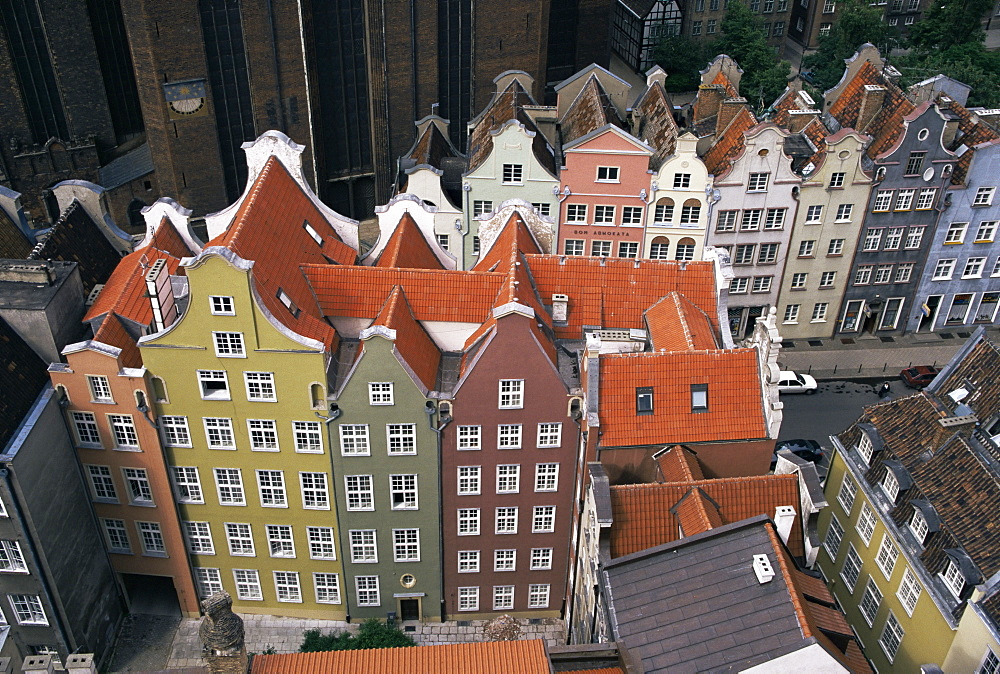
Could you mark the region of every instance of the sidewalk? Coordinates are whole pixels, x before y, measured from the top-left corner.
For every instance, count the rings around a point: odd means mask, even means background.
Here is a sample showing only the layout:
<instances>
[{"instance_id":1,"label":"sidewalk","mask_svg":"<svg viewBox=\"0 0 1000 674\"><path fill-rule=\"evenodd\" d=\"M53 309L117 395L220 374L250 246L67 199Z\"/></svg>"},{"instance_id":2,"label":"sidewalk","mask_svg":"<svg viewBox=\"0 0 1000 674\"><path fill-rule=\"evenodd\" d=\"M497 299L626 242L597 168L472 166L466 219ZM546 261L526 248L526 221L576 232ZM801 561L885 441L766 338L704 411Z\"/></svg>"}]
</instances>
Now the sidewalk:
<instances>
[{"instance_id":1,"label":"sidewalk","mask_svg":"<svg viewBox=\"0 0 1000 674\"><path fill-rule=\"evenodd\" d=\"M941 367L948 362L971 335L972 329L955 331L912 334L890 337L879 337L868 335L853 337L840 337L809 340L786 340L777 358L782 368L810 374L820 380L843 379L892 379L898 377L900 370L913 365L934 365ZM991 327L986 332L991 339L1000 339L1000 331Z\"/></svg>"}]
</instances>

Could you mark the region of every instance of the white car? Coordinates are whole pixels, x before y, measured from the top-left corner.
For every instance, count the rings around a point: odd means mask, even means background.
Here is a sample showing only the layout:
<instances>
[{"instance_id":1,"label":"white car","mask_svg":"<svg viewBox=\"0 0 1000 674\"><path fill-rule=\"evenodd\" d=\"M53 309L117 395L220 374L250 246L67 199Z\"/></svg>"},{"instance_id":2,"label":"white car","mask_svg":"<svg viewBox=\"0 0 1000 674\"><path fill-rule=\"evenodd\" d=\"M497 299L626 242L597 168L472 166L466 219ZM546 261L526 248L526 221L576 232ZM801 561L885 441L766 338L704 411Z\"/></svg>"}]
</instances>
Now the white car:
<instances>
[{"instance_id":1,"label":"white car","mask_svg":"<svg viewBox=\"0 0 1000 674\"><path fill-rule=\"evenodd\" d=\"M780 371L778 386L779 393L799 393L812 394L816 392L818 385L815 379L810 374L799 374L793 371Z\"/></svg>"}]
</instances>

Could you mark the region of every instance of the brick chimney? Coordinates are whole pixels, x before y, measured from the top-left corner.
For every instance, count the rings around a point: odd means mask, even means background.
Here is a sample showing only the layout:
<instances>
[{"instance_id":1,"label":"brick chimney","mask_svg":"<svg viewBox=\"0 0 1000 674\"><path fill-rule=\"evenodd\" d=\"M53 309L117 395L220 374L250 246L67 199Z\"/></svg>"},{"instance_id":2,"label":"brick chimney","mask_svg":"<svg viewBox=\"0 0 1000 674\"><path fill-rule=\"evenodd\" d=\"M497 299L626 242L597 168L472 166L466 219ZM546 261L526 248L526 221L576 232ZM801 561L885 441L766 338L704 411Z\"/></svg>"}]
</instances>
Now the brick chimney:
<instances>
[{"instance_id":1,"label":"brick chimney","mask_svg":"<svg viewBox=\"0 0 1000 674\"><path fill-rule=\"evenodd\" d=\"M245 646L243 620L232 611L232 598L227 592L223 591L214 594L201 602L202 607L206 614L198 631L203 645L203 655L206 660L209 674L246 674L248 667L248 659Z\"/></svg>"},{"instance_id":2,"label":"brick chimney","mask_svg":"<svg viewBox=\"0 0 1000 674\"><path fill-rule=\"evenodd\" d=\"M788 130L792 133L797 133L801 131L813 120L819 117L819 110L807 109L809 110L793 110L789 111L789 120L787 126Z\"/></svg>"},{"instance_id":3,"label":"brick chimney","mask_svg":"<svg viewBox=\"0 0 1000 674\"><path fill-rule=\"evenodd\" d=\"M726 97L726 93L724 88L718 85L700 85L698 93L693 108L694 121L696 124L719 114L720 108Z\"/></svg>"},{"instance_id":4,"label":"brick chimney","mask_svg":"<svg viewBox=\"0 0 1000 674\"><path fill-rule=\"evenodd\" d=\"M740 110L748 107L747 99L741 97L739 98L727 98L722 103L718 114L716 126L716 134L721 135Z\"/></svg>"},{"instance_id":5,"label":"brick chimney","mask_svg":"<svg viewBox=\"0 0 1000 674\"><path fill-rule=\"evenodd\" d=\"M877 85L865 85L863 92L858 114L858 119L855 130L860 132L864 131L880 110L883 104L886 92L884 87Z\"/></svg>"}]
</instances>

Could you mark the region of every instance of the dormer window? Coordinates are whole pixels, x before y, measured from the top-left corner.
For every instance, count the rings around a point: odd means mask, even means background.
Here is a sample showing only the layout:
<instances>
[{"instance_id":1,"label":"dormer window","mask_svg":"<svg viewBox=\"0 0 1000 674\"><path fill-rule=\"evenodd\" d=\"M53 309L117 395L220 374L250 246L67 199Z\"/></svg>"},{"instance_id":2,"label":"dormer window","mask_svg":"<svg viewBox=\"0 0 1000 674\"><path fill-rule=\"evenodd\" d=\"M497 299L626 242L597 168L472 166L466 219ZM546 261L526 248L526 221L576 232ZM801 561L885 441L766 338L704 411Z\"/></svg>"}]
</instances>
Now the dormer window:
<instances>
[{"instance_id":1,"label":"dormer window","mask_svg":"<svg viewBox=\"0 0 1000 674\"><path fill-rule=\"evenodd\" d=\"M873 452L873 445L870 439L866 433L861 432L859 441L857 447L858 452L866 465L870 465Z\"/></svg>"},{"instance_id":2,"label":"dormer window","mask_svg":"<svg viewBox=\"0 0 1000 674\"><path fill-rule=\"evenodd\" d=\"M899 493L899 483L893 471L887 468L886 470L886 474L882 482L882 489L894 504Z\"/></svg>"},{"instance_id":3,"label":"dormer window","mask_svg":"<svg viewBox=\"0 0 1000 674\"><path fill-rule=\"evenodd\" d=\"M914 512L909 524L909 528L918 542L923 545L929 530L928 522L920 510L915 508Z\"/></svg>"},{"instance_id":4,"label":"dormer window","mask_svg":"<svg viewBox=\"0 0 1000 674\"><path fill-rule=\"evenodd\" d=\"M653 396L653 387L638 387L635 389L636 395L636 411L637 415L648 415L653 414L654 409Z\"/></svg>"},{"instance_id":5,"label":"dormer window","mask_svg":"<svg viewBox=\"0 0 1000 674\"><path fill-rule=\"evenodd\" d=\"M958 563L953 559L949 559L947 567L940 577L951 592L956 598L960 598L961 593L964 588L965 580Z\"/></svg>"},{"instance_id":6,"label":"dormer window","mask_svg":"<svg viewBox=\"0 0 1000 674\"><path fill-rule=\"evenodd\" d=\"M691 400L692 412L708 412L708 384L691 384Z\"/></svg>"},{"instance_id":7,"label":"dormer window","mask_svg":"<svg viewBox=\"0 0 1000 674\"><path fill-rule=\"evenodd\" d=\"M598 166L597 169L597 182L612 182L616 183L619 182L619 167Z\"/></svg>"}]
</instances>

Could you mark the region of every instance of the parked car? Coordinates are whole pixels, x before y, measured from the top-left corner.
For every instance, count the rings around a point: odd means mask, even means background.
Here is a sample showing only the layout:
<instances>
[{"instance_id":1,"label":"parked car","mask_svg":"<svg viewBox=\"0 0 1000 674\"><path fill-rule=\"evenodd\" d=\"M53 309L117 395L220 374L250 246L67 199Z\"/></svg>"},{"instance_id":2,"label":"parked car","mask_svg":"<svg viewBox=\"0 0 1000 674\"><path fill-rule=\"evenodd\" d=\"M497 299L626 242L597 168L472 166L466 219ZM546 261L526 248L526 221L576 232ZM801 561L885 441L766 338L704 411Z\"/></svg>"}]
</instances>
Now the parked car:
<instances>
[{"instance_id":1,"label":"parked car","mask_svg":"<svg viewBox=\"0 0 1000 674\"><path fill-rule=\"evenodd\" d=\"M821 462L823 455L823 450L821 446L817 441L809 439L794 439L776 442L775 451L772 457L771 466L771 470L773 471L777 462L777 452L783 449L787 449L797 456L803 459L817 464Z\"/></svg>"},{"instance_id":2,"label":"parked car","mask_svg":"<svg viewBox=\"0 0 1000 674\"><path fill-rule=\"evenodd\" d=\"M923 389L933 380L940 370L933 366L922 365L903 369L899 375L907 387L918 389Z\"/></svg>"},{"instance_id":3,"label":"parked car","mask_svg":"<svg viewBox=\"0 0 1000 674\"><path fill-rule=\"evenodd\" d=\"M779 393L799 393L812 394L816 392L818 385L815 379L810 374L800 374L793 371L780 371L778 387Z\"/></svg>"}]
</instances>

